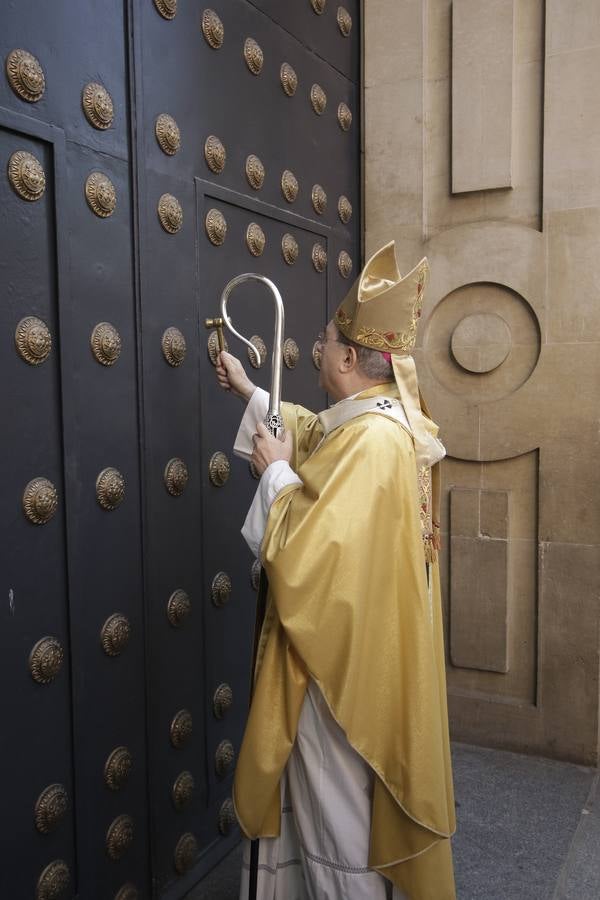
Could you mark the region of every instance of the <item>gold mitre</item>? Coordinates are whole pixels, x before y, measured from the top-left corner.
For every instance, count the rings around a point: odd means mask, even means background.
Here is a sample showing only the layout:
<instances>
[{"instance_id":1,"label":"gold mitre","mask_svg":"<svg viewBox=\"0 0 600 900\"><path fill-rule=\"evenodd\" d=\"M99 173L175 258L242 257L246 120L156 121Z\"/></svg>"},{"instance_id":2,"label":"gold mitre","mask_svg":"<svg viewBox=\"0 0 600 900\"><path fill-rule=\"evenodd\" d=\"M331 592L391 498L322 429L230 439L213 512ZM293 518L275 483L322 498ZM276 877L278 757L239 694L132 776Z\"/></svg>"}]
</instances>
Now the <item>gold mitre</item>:
<instances>
[{"instance_id":1,"label":"gold mitre","mask_svg":"<svg viewBox=\"0 0 600 900\"><path fill-rule=\"evenodd\" d=\"M395 253L395 242L391 241L372 255L337 310L334 319L336 325L345 337L365 347L395 354L407 354L414 348L418 321L420 317L425 287L429 274L428 260L424 258L403 278L398 268Z\"/></svg>"},{"instance_id":2,"label":"gold mitre","mask_svg":"<svg viewBox=\"0 0 600 900\"><path fill-rule=\"evenodd\" d=\"M445 449L437 437L438 429L428 416L419 392L416 366L410 352L415 346L417 326L420 316L429 269L428 260L424 257L411 272L402 278L396 262L394 241L391 241L371 256L353 286L340 305L334 317L335 324L345 337L365 347L390 354L394 376L414 441L416 462L419 471L436 463L445 455Z\"/></svg>"}]
</instances>

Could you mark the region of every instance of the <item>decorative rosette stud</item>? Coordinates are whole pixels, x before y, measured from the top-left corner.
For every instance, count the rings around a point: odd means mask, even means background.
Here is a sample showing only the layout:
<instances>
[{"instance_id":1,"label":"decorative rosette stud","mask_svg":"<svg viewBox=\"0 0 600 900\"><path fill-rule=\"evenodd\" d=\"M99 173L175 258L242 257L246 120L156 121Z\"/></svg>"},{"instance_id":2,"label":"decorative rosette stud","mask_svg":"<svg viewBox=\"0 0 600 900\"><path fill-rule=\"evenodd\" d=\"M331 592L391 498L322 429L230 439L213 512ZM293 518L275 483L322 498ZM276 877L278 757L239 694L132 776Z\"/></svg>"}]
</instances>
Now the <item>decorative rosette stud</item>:
<instances>
[{"instance_id":1,"label":"decorative rosette stud","mask_svg":"<svg viewBox=\"0 0 600 900\"><path fill-rule=\"evenodd\" d=\"M298 77L296 72L289 63L284 62L281 66L280 71L280 79L282 87L286 95L290 97L295 94L298 86Z\"/></svg>"},{"instance_id":2,"label":"decorative rosette stud","mask_svg":"<svg viewBox=\"0 0 600 900\"><path fill-rule=\"evenodd\" d=\"M173 195L166 193L160 197L157 210L160 223L165 231L171 234L177 233L180 229L183 223L183 211L180 203Z\"/></svg>"},{"instance_id":3,"label":"decorative rosette stud","mask_svg":"<svg viewBox=\"0 0 600 900\"><path fill-rule=\"evenodd\" d=\"M204 149L205 157L208 166L211 171L216 174L220 174L224 169L226 162L226 151L224 146L220 139L214 135L210 135L206 140Z\"/></svg>"},{"instance_id":4,"label":"decorative rosette stud","mask_svg":"<svg viewBox=\"0 0 600 900\"><path fill-rule=\"evenodd\" d=\"M289 170L283 170L281 181L281 187L283 195L287 202L291 203L295 201L297 197L299 189L298 181L294 173Z\"/></svg>"},{"instance_id":5,"label":"decorative rosette stud","mask_svg":"<svg viewBox=\"0 0 600 900\"><path fill-rule=\"evenodd\" d=\"M86 199L91 210L99 217L106 218L112 215L116 207L117 200L115 187L110 179L104 174L100 172L93 172L88 176L85 186L85 193Z\"/></svg>"},{"instance_id":6,"label":"decorative rosette stud","mask_svg":"<svg viewBox=\"0 0 600 900\"><path fill-rule=\"evenodd\" d=\"M34 155L26 151L17 151L11 155L8 165L8 175L10 184L18 195L23 199L29 201L38 201L44 193L46 183L44 170L42 165Z\"/></svg>"},{"instance_id":7,"label":"decorative rosette stud","mask_svg":"<svg viewBox=\"0 0 600 900\"><path fill-rule=\"evenodd\" d=\"M15 49L8 54L6 61L6 72L9 83L15 94L22 99L31 103L37 102L43 96L45 89L45 78L43 69L36 57L24 49Z\"/></svg>"},{"instance_id":8,"label":"decorative rosette stud","mask_svg":"<svg viewBox=\"0 0 600 900\"><path fill-rule=\"evenodd\" d=\"M249 37L245 40L244 49L244 58L250 72L255 75L259 75L262 69L264 60L264 55L261 47L253 38Z\"/></svg>"},{"instance_id":9,"label":"decorative rosette stud","mask_svg":"<svg viewBox=\"0 0 600 900\"><path fill-rule=\"evenodd\" d=\"M106 130L113 124L114 116L114 108L111 96L104 86L96 82L90 82L84 88L82 94L82 107L87 120L93 127L99 130Z\"/></svg>"},{"instance_id":10,"label":"decorative rosette stud","mask_svg":"<svg viewBox=\"0 0 600 900\"><path fill-rule=\"evenodd\" d=\"M181 144L181 139L180 130L174 118L168 114L164 113L158 116L155 123L155 134L158 144L165 154L170 155L176 154L180 148Z\"/></svg>"},{"instance_id":11,"label":"decorative rosette stud","mask_svg":"<svg viewBox=\"0 0 600 900\"><path fill-rule=\"evenodd\" d=\"M318 115L322 115L325 111L327 103L327 97L325 92L321 86L316 83L312 85L310 95L311 104L315 113Z\"/></svg>"},{"instance_id":12,"label":"decorative rosette stud","mask_svg":"<svg viewBox=\"0 0 600 900\"><path fill-rule=\"evenodd\" d=\"M202 29L204 37L209 46L214 49L220 49L224 40L224 27L222 21L214 10L210 9L205 9L202 16Z\"/></svg>"}]
</instances>

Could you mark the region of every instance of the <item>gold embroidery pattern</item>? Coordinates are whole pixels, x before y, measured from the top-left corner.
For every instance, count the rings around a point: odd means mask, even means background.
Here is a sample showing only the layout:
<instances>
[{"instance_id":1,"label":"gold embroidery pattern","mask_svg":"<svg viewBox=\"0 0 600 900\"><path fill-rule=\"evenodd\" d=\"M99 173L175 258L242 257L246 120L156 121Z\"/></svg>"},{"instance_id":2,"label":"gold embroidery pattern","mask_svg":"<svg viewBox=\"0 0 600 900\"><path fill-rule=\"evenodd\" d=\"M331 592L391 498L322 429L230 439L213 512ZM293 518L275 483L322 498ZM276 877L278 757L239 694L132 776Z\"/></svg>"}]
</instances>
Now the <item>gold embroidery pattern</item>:
<instances>
[{"instance_id":1,"label":"gold embroidery pattern","mask_svg":"<svg viewBox=\"0 0 600 900\"><path fill-rule=\"evenodd\" d=\"M392 332L382 333L373 328L362 327L358 332L354 340L359 343L374 349L383 350L399 350L407 352L413 345L414 340L411 336L412 328L407 332L400 333Z\"/></svg>"},{"instance_id":2,"label":"gold embroidery pattern","mask_svg":"<svg viewBox=\"0 0 600 900\"><path fill-rule=\"evenodd\" d=\"M347 327L351 325L352 321L351 317L347 316L341 306L337 311L335 315L335 323L343 327Z\"/></svg>"},{"instance_id":3,"label":"gold embroidery pattern","mask_svg":"<svg viewBox=\"0 0 600 900\"><path fill-rule=\"evenodd\" d=\"M419 510L426 560L429 564L436 560L436 538L434 535L434 526L432 520L432 482L431 469L427 466L422 466L418 471Z\"/></svg>"}]
</instances>

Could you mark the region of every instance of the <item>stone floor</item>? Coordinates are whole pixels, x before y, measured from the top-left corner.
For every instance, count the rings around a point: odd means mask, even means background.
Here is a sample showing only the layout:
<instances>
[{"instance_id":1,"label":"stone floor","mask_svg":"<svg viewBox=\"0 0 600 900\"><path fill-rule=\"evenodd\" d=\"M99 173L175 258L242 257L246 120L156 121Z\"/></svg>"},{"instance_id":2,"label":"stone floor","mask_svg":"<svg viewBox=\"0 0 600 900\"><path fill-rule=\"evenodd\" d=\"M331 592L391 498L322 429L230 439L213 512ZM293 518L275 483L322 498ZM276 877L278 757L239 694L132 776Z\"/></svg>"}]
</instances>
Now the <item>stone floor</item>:
<instances>
[{"instance_id":1,"label":"stone floor","mask_svg":"<svg viewBox=\"0 0 600 900\"><path fill-rule=\"evenodd\" d=\"M458 828L453 843L458 899L463 900L600 900L600 795L598 771L565 763L454 743L453 752ZM239 846L188 896L185 900L238 900Z\"/></svg>"}]
</instances>

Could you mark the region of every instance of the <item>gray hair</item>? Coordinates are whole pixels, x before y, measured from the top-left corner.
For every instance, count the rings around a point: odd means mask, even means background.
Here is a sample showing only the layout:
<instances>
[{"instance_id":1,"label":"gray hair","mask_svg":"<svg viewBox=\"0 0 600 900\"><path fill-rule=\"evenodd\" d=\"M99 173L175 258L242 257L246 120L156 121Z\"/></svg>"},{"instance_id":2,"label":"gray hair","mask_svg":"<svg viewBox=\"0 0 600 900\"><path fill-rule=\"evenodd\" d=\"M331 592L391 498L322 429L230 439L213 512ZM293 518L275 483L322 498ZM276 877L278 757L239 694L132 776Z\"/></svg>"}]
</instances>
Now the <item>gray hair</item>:
<instances>
[{"instance_id":1,"label":"gray hair","mask_svg":"<svg viewBox=\"0 0 600 900\"><path fill-rule=\"evenodd\" d=\"M394 375L392 365L383 355L379 350L368 348L361 345L347 338L338 328L338 341L344 345L352 347L356 350L358 363L361 372L369 379L383 382L390 381L394 381Z\"/></svg>"}]
</instances>

